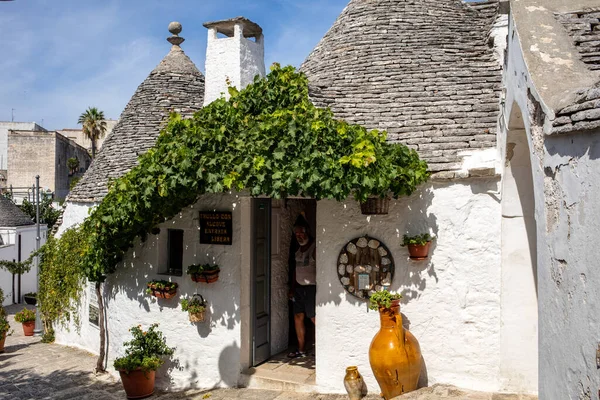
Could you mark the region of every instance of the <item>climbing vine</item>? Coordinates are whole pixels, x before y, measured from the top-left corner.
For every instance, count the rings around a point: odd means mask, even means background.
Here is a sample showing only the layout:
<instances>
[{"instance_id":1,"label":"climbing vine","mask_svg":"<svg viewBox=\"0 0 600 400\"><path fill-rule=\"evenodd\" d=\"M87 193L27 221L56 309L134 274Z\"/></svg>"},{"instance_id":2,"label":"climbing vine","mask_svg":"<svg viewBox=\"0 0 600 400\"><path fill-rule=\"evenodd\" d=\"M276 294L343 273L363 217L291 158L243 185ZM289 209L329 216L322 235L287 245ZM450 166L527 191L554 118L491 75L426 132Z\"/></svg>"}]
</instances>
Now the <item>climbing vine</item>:
<instances>
[{"instance_id":1,"label":"climbing vine","mask_svg":"<svg viewBox=\"0 0 600 400\"><path fill-rule=\"evenodd\" d=\"M60 239L50 236L47 241L39 250L40 259L39 286L37 296L44 327L46 333L52 332L52 323L57 322L67 323L73 317L78 325L78 316L76 312L85 282L81 262L85 244L84 235L79 228L71 228L64 232Z\"/></svg>"},{"instance_id":2,"label":"climbing vine","mask_svg":"<svg viewBox=\"0 0 600 400\"><path fill-rule=\"evenodd\" d=\"M309 100L307 78L292 68L275 65L265 79L257 79L243 91L229 88L230 100L219 99L197 112L192 119L183 119L178 115L173 115L152 149L140 157L139 165L110 185L109 193L84 223L82 231L86 233L88 245L82 263L87 277L93 281L102 281L106 275L114 272L116 265L137 236L144 238L152 229L195 201L200 194L247 190L252 195L265 195L275 198L283 198L289 195L343 200L352 195L362 202L369 196L407 195L428 178L427 166L414 151L401 144L389 144L383 131L371 130L335 119L331 111L314 106Z\"/></svg>"}]
</instances>

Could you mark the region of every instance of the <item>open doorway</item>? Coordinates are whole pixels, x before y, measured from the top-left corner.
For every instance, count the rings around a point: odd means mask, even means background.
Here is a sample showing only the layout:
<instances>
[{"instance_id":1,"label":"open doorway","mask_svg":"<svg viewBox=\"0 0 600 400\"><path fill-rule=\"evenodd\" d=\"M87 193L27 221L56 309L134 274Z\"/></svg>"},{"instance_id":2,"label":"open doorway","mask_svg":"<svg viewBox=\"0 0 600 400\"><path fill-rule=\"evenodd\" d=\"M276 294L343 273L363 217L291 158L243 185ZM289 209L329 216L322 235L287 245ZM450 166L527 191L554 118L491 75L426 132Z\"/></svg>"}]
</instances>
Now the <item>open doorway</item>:
<instances>
[{"instance_id":1,"label":"open doorway","mask_svg":"<svg viewBox=\"0 0 600 400\"><path fill-rule=\"evenodd\" d=\"M295 376L302 383L309 384L314 381L315 359L314 345L315 339L315 326L307 314L304 319L305 333L305 357L288 357L289 354L298 350L298 337L294 320L294 310L297 304L289 299L290 284L294 281L294 270L299 244L294 233L294 225L299 219L305 221L307 234L315 241L316 215L316 201L308 199L288 199L284 200L269 200L270 209L269 222L270 239L269 252L269 299L268 303L269 315L269 356L254 358L253 363L253 377L264 375L269 378L288 380ZM257 218L267 218L264 214L260 217L261 211L255 203L254 210L254 226L261 226L261 222ZM259 237L255 235L254 244L254 254L262 253L257 249ZM255 276L255 282L263 278ZM255 310L267 308L255 306ZM265 263L257 258L255 262ZM260 237L266 238L266 234Z\"/></svg>"}]
</instances>

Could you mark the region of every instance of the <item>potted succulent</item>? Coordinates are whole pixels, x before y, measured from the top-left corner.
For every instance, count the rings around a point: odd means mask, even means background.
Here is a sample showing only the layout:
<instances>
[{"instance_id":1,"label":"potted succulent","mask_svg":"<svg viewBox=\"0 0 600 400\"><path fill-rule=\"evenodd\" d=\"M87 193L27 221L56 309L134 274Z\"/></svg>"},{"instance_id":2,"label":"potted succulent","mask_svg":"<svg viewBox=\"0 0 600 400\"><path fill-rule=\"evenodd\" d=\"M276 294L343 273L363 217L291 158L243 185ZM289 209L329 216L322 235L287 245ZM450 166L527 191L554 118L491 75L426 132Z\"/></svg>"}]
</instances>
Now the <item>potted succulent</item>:
<instances>
[{"instance_id":1,"label":"potted succulent","mask_svg":"<svg viewBox=\"0 0 600 400\"><path fill-rule=\"evenodd\" d=\"M143 331L140 324L129 329L134 339L124 343L125 349L125 356L115 359L114 364L114 368L119 371L126 394L129 399L135 399L149 396L154 393L155 372L164 362L161 357L173 354L174 349L167 346L165 336L157 329L158 325L157 323L151 325L147 331Z\"/></svg>"},{"instance_id":2,"label":"potted succulent","mask_svg":"<svg viewBox=\"0 0 600 400\"><path fill-rule=\"evenodd\" d=\"M36 294L35 292L31 292L23 295L24 300L26 304L31 305L36 305Z\"/></svg>"},{"instance_id":3,"label":"potted succulent","mask_svg":"<svg viewBox=\"0 0 600 400\"><path fill-rule=\"evenodd\" d=\"M190 322L203 322L205 318L206 302L203 297L199 294L194 294L191 298L187 299L183 299L181 302L182 311L188 312Z\"/></svg>"},{"instance_id":4,"label":"potted succulent","mask_svg":"<svg viewBox=\"0 0 600 400\"><path fill-rule=\"evenodd\" d=\"M197 264L195 265L190 265L187 269L187 274L190 275L193 281L196 282L212 283L217 281L219 276L220 268L218 265L204 264Z\"/></svg>"},{"instance_id":5,"label":"potted succulent","mask_svg":"<svg viewBox=\"0 0 600 400\"><path fill-rule=\"evenodd\" d=\"M410 258L418 260L426 259L428 256L430 244L433 239L429 233L425 233L414 236L404 235L403 240L402 246L407 246L409 251Z\"/></svg>"},{"instance_id":6,"label":"potted succulent","mask_svg":"<svg viewBox=\"0 0 600 400\"><path fill-rule=\"evenodd\" d=\"M35 311L24 308L23 310L17 313L14 317L15 321L22 324L23 330L25 336L33 336L34 332L35 322L36 317L35 315Z\"/></svg>"},{"instance_id":7,"label":"potted succulent","mask_svg":"<svg viewBox=\"0 0 600 400\"><path fill-rule=\"evenodd\" d=\"M175 296L178 286L177 282L171 282L163 280L153 280L148 282L146 292L149 294L158 298L162 298L169 299Z\"/></svg>"}]
</instances>

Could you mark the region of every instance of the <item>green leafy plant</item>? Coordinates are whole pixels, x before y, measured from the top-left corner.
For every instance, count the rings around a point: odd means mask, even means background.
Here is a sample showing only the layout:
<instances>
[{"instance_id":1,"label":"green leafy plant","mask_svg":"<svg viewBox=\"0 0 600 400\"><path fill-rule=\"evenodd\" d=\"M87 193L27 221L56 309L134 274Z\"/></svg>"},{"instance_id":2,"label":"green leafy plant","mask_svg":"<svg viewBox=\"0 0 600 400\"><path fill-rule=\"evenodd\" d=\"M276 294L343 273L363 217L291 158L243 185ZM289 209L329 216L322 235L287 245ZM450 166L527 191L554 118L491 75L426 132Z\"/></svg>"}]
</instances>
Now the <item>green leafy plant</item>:
<instances>
[{"instance_id":1,"label":"green leafy plant","mask_svg":"<svg viewBox=\"0 0 600 400\"><path fill-rule=\"evenodd\" d=\"M37 294L37 299L44 327L44 331L48 332L53 329L53 323L65 324L73 318L78 325L79 323L77 311L81 295L85 286L84 270L81 263L81 256L85 249L85 237L79 227L66 230L59 240L51 235L39 251L40 260L39 281L39 286Z\"/></svg>"},{"instance_id":2,"label":"green leafy plant","mask_svg":"<svg viewBox=\"0 0 600 400\"><path fill-rule=\"evenodd\" d=\"M6 333L7 336L10 336L12 332L10 326L10 325L6 317L7 316L2 315L1 317L0 315L0 340L5 333Z\"/></svg>"},{"instance_id":3,"label":"green leafy plant","mask_svg":"<svg viewBox=\"0 0 600 400\"><path fill-rule=\"evenodd\" d=\"M24 323L28 322L35 321L36 317L35 311L24 308L23 310L17 313L16 313L14 318L16 322L20 323Z\"/></svg>"},{"instance_id":4,"label":"green leafy plant","mask_svg":"<svg viewBox=\"0 0 600 400\"><path fill-rule=\"evenodd\" d=\"M403 246L412 245L424 245L431 241L433 239L431 235L428 233L423 233L425 234L414 235L416 236L403 235L403 241L401 245Z\"/></svg>"},{"instance_id":5,"label":"green leafy plant","mask_svg":"<svg viewBox=\"0 0 600 400\"><path fill-rule=\"evenodd\" d=\"M73 174L76 173L80 163L78 158L76 157L72 157L67 160L67 166L69 170L69 174Z\"/></svg>"},{"instance_id":6,"label":"green leafy plant","mask_svg":"<svg viewBox=\"0 0 600 400\"><path fill-rule=\"evenodd\" d=\"M164 280L152 280L147 283L147 287L146 292L151 295L154 290L158 291L162 291L169 292L176 290L178 288L178 284L175 282L171 282Z\"/></svg>"},{"instance_id":7,"label":"green leafy plant","mask_svg":"<svg viewBox=\"0 0 600 400\"><path fill-rule=\"evenodd\" d=\"M158 325L157 323L151 325L147 331L141 330L141 325L135 326L129 329L133 337L132 340L124 343L125 348L125 356L115 359L114 364L115 369L128 373L134 370L140 369L145 372L157 370L164 361L160 357L174 354L174 349L167 346L165 336L157 329Z\"/></svg>"},{"instance_id":8,"label":"green leafy plant","mask_svg":"<svg viewBox=\"0 0 600 400\"><path fill-rule=\"evenodd\" d=\"M217 271L221 271L219 265L203 264L194 264L196 265L192 265L188 266L187 270L187 274L190 275L205 273Z\"/></svg>"},{"instance_id":9,"label":"green leafy plant","mask_svg":"<svg viewBox=\"0 0 600 400\"><path fill-rule=\"evenodd\" d=\"M369 301L369 308L373 310L378 310L381 308L390 308L393 300L397 300L402 298L402 295L397 293L392 293L384 289L374 293L374 294L370 296Z\"/></svg>"},{"instance_id":10,"label":"green leafy plant","mask_svg":"<svg viewBox=\"0 0 600 400\"><path fill-rule=\"evenodd\" d=\"M182 311L192 313L199 313L205 311L206 307L206 301L202 298L198 296L192 296L194 297L183 299L181 302Z\"/></svg>"},{"instance_id":11,"label":"green leafy plant","mask_svg":"<svg viewBox=\"0 0 600 400\"><path fill-rule=\"evenodd\" d=\"M81 179L80 175L79 177L74 177L70 179L69 184L69 191L73 190L73 189Z\"/></svg>"},{"instance_id":12,"label":"green leafy plant","mask_svg":"<svg viewBox=\"0 0 600 400\"><path fill-rule=\"evenodd\" d=\"M48 228L52 228L58 219L62 214L63 210L54 208L52 201L52 196L42 193L40 197L40 223L43 223L47 224ZM36 204L24 198L22 204L19 206L21 210L31 218L35 223L36 219Z\"/></svg>"},{"instance_id":13,"label":"green leafy plant","mask_svg":"<svg viewBox=\"0 0 600 400\"><path fill-rule=\"evenodd\" d=\"M27 258L27 260L20 262L4 260L0 260L0 268L4 269L9 272L16 275L24 274L30 271L32 264L33 257Z\"/></svg>"},{"instance_id":14,"label":"green leafy plant","mask_svg":"<svg viewBox=\"0 0 600 400\"><path fill-rule=\"evenodd\" d=\"M42 343L53 343L55 340L55 333L53 329L49 329L43 333L41 340Z\"/></svg>"}]
</instances>

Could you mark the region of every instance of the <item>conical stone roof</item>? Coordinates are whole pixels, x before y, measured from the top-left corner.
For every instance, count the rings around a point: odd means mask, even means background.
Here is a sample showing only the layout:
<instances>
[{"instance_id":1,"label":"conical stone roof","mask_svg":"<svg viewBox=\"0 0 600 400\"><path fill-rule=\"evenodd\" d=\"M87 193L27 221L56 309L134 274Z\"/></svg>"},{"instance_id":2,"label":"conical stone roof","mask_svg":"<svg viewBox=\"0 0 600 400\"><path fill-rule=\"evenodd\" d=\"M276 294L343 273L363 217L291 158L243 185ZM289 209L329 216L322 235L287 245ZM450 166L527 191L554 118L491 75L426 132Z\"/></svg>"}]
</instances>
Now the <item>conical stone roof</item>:
<instances>
[{"instance_id":1,"label":"conical stone roof","mask_svg":"<svg viewBox=\"0 0 600 400\"><path fill-rule=\"evenodd\" d=\"M417 150L422 158L427 160L431 171L448 171L458 169L461 164L460 151L495 147L496 126L499 110L499 94L502 70L488 43L488 36L497 13L497 1L471 7L458 0L352 0L300 68L308 76L311 99L317 106L330 107L337 117L375 129L388 130L388 141L404 143Z\"/></svg>"},{"instance_id":2,"label":"conical stone roof","mask_svg":"<svg viewBox=\"0 0 600 400\"><path fill-rule=\"evenodd\" d=\"M166 56L137 89L122 113L118 122L112 132L104 142L102 148L86 173L68 196L68 200L74 202L100 202L107 193L108 180L120 177L132 169L138 162L138 157L154 146L161 129L165 124L170 112L174 111L186 116L190 116L202 107L204 96L204 76L178 45L174 44ZM180 43L184 40L175 35L170 38L171 43Z\"/></svg>"},{"instance_id":3,"label":"conical stone roof","mask_svg":"<svg viewBox=\"0 0 600 400\"><path fill-rule=\"evenodd\" d=\"M35 224L30 217L23 212L10 200L4 196L0 194L0 227L13 227L33 225Z\"/></svg>"}]
</instances>

